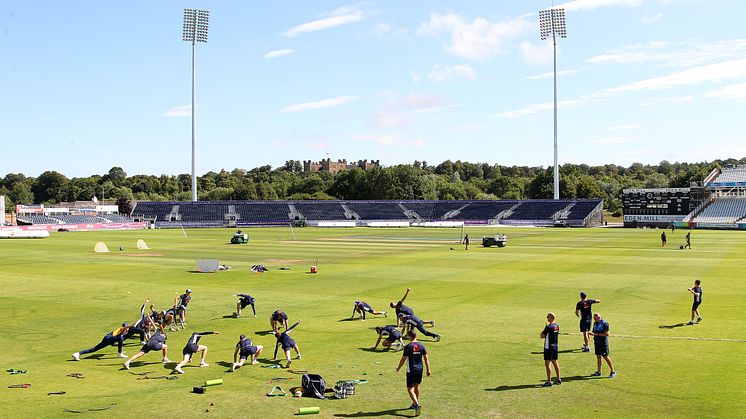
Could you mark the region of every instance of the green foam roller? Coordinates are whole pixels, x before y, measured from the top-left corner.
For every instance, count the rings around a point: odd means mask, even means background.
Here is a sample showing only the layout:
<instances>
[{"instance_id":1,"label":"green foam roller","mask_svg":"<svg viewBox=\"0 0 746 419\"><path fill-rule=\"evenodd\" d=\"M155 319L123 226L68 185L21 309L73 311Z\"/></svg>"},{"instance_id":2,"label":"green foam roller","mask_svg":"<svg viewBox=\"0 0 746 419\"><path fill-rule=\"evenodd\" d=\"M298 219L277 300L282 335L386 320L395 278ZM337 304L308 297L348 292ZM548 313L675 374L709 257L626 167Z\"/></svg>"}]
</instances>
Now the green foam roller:
<instances>
[{"instance_id":1,"label":"green foam roller","mask_svg":"<svg viewBox=\"0 0 746 419\"><path fill-rule=\"evenodd\" d=\"M222 385L223 383L223 379L216 379L212 380L206 380L204 386L205 387L218 385Z\"/></svg>"},{"instance_id":2,"label":"green foam roller","mask_svg":"<svg viewBox=\"0 0 746 419\"><path fill-rule=\"evenodd\" d=\"M320 408L318 407L307 407L303 408L299 408L298 410L298 414L301 415L312 414L316 414L320 413Z\"/></svg>"}]
</instances>

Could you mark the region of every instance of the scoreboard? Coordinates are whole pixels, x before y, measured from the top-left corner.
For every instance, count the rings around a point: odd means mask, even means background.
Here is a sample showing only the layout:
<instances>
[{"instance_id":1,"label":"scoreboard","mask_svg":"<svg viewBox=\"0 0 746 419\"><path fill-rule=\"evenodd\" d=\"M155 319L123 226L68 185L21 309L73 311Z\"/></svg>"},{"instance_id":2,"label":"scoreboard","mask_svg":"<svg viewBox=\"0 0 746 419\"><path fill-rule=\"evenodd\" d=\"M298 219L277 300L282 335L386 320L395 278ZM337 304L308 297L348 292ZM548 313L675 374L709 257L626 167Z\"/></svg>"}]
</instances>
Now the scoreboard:
<instances>
[{"instance_id":1,"label":"scoreboard","mask_svg":"<svg viewBox=\"0 0 746 419\"><path fill-rule=\"evenodd\" d=\"M625 225L630 224L652 224L662 226L674 222L678 222L691 212L691 193L690 188L667 188L639 189L633 188L623 190L623 209Z\"/></svg>"}]
</instances>

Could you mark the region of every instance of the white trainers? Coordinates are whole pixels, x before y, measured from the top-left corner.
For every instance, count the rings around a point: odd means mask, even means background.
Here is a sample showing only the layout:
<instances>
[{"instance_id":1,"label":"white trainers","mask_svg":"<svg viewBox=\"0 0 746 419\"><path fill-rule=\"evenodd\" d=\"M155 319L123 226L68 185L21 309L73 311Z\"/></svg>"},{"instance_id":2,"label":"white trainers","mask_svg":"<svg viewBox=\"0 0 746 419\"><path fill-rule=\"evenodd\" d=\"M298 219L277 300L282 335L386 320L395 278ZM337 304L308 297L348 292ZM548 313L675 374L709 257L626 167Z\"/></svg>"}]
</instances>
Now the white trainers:
<instances>
[{"instance_id":1,"label":"white trainers","mask_svg":"<svg viewBox=\"0 0 746 419\"><path fill-rule=\"evenodd\" d=\"M164 364L169 363L172 361L167 358L163 358L162 363Z\"/></svg>"},{"instance_id":2,"label":"white trainers","mask_svg":"<svg viewBox=\"0 0 746 419\"><path fill-rule=\"evenodd\" d=\"M178 366L174 368L174 372L175 371L180 374L184 374L183 370L179 367Z\"/></svg>"},{"instance_id":3,"label":"white trainers","mask_svg":"<svg viewBox=\"0 0 746 419\"><path fill-rule=\"evenodd\" d=\"M76 361L80 361L80 356L79 352L77 352L72 354L72 358Z\"/></svg>"},{"instance_id":4,"label":"white trainers","mask_svg":"<svg viewBox=\"0 0 746 419\"><path fill-rule=\"evenodd\" d=\"M123 363L124 368L127 370L131 369L130 368L130 366L129 362L124 362L126 363Z\"/></svg>"},{"instance_id":5,"label":"white trainers","mask_svg":"<svg viewBox=\"0 0 746 419\"><path fill-rule=\"evenodd\" d=\"M199 365L199 367L206 367L210 365L207 363L201 362Z\"/></svg>"},{"instance_id":6,"label":"white trainers","mask_svg":"<svg viewBox=\"0 0 746 419\"><path fill-rule=\"evenodd\" d=\"M253 360L251 363L251 365L256 365L260 363L257 361L257 360Z\"/></svg>"},{"instance_id":7,"label":"white trainers","mask_svg":"<svg viewBox=\"0 0 746 419\"><path fill-rule=\"evenodd\" d=\"M235 371L237 367L237 363L233 363L231 369L231 371Z\"/></svg>"},{"instance_id":8,"label":"white trainers","mask_svg":"<svg viewBox=\"0 0 746 419\"><path fill-rule=\"evenodd\" d=\"M128 356L124 353L123 352L118 354L119 358L128 358Z\"/></svg>"},{"instance_id":9,"label":"white trainers","mask_svg":"<svg viewBox=\"0 0 746 419\"><path fill-rule=\"evenodd\" d=\"M296 359L300 360L301 359L302 359L301 355L299 353L296 357Z\"/></svg>"}]
</instances>

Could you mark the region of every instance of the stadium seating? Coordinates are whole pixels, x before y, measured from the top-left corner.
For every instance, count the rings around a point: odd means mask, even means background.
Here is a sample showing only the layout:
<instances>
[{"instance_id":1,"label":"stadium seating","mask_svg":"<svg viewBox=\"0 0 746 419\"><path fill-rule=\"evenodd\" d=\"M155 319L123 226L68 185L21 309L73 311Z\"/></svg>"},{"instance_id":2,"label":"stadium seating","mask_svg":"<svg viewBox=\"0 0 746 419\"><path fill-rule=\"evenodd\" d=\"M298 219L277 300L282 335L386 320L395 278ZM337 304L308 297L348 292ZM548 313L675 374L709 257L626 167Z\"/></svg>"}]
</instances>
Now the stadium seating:
<instances>
[{"instance_id":1,"label":"stadium seating","mask_svg":"<svg viewBox=\"0 0 746 419\"><path fill-rule=\"evenodd\" d=\"M287 224L293 216L290 205L295 209L294 214L312 223L316 221L348 221L346 208L356 213L360 221L411 221L417 218L426 221L463 221L470 224L488 223L492 220L505 224L530 225L554 225L557 214L561 211L561 221L567 225L582 226L588 223L598 224L601 219L599 212L602 200L521 201L331 201L268 201L174 202L156 203L139 201L132 213L150 219L154 219L159 227L197 226L217 226L226 225L226 214L235 211L237 225L274 225ZM178 206L180 221L169 221L169 215ZM597 216L590 222L586 218L595 212ZM496 219L502 212L503 218ZM417 216L409 212L414 211Z\"/></svg>"},{"instance_id":2,"label":"stadium seating","mask_svg":"<svg viewBox=\"0 0 746 419\"><path fill-rule=\"evenodd\" d=\"M746 183L746 167L742 166L731 168L725 168L721 171L720 175L716 177L712 183L716 186L719 185L730 185L741 184Z\"/></svg>"},{"instance_id":3,"label":"stadium seating","mask_svg":"<svg viewBox=\"0 0 746 419\"><path fill-rule=\"evenodd\" d=\"M733 223L746 216L746 198L733 198L727 197L716 199L699 214L692 220L699 223Z\"/></svg>"},{"instance_id":4,"label":"stadium seating","mask_svg":"<svg viewBox=\"0 0 746 419\"><path fill-rule=\"evenodd\" d=\"M568 206L568 202L563 200L557 201L525 201L515 209L513 213L505 218L508 220L551 220L554 214Z\"/></svg>"},{"instance_id":5,"label":"stadium seating","mask_svg":"<svg viewBox=\"0 0 746 419\"><path fill-rule=\"evenodd\" d=\"M316 201L312 202L297 202L294 205L304 218L308 220L322 220L326 221L331 220L346 220L345 212L340 202L334 201L329 202L321 201Z\"/></svg>"},{"instance_id":6,"label":"stadium seating","mask_svg":"<svg viewBox=\"0 0 746 419\"><path fill-rule=\"evenodd\" d=\"M359 215L361 220L407 220L408 218L404 213L400 206L396 202L386 201L375 201L371 202L365 201L346 202L347 207Z\"/></svg>"},{"instance_id":7,"label":"stadium seating","mask_svg":"<svg viewBox=\"0 0 746 419\"><path fill-rule=\"evenodd\" d=\"M238 225L264 224L287 224L290 219L290 209L287 202L278 201L256 202L244 201L242 202L236 201L230 203L236 207L234 209L239 216L238 221Z\"/></svg>"},{"instance_id":8,"label":"stadium seating","mask_svg":"<svg viewBox=\"0 0 746 419\"><path fill-rule=\"evenodd\" d=\"M42 215L18 215L17 218L19 221L32 224L63 224L61 220L54 218Z\"/></svg>"}]
</instances>

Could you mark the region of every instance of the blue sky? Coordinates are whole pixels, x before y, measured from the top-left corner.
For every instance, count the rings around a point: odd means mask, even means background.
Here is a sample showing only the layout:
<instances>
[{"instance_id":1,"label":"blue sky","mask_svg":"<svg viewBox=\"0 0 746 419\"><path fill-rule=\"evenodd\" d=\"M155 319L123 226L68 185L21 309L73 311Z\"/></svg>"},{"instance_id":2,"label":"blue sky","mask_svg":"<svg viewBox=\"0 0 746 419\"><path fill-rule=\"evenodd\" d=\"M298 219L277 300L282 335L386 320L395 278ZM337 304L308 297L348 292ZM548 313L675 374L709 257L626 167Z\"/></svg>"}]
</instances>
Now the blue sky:
<instances>
[{"instance_id":1,"label":"blue sky","mask_svg":"<svg viewBox=\"0 0 746 419\"><path fill-rule=\"evenodd\" d=\"M490 163L544 166L552 164L552 43L539 40L537 11L552 6L550 1L273 1L32 1L6 0L0 3L0 176L14 171L33 176L54 169L70 177L104 173L114 166L122 166L128 174L177 174L190 172L190 44L181 40L183 8L199 7L210 11L209 43L197 45L198 175L213 170L282 165L286 160L375 159L386 165L425 160L433 165L447 159ZM573 0L555 3L566 9L568 38L558 41L560 162L592 164L673 161L699 161L746 156L743 124L746 105L746 38L743 24L746 2L735 0Z\"/></svg>"}]
</instances>

